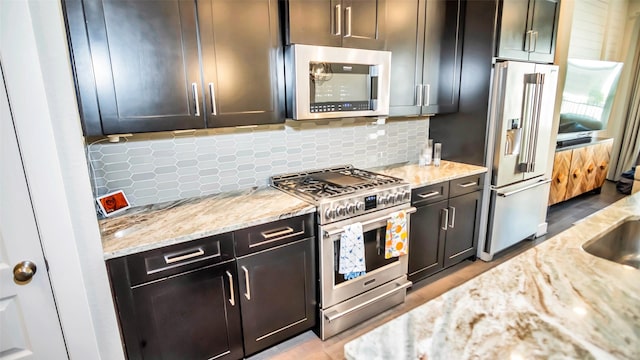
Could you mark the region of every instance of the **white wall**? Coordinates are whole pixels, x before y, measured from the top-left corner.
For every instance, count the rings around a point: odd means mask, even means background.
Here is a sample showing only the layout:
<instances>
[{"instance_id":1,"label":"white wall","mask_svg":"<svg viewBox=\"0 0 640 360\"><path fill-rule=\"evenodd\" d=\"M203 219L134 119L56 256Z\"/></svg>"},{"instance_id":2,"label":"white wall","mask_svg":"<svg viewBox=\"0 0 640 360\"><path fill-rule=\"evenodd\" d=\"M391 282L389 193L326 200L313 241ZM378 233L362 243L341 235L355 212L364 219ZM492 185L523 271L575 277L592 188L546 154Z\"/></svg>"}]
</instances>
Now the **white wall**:
<instances>
[{"instance_id":1,"label":"white wall","mask_svg":"<svg viewBox=\"0 0 640 360\"><path fill-rule=\"evenodd\" d=\"M85 159L83 139L79 123L60 2L55 0L2 1L0 7L2 18L0 37L0 56L5 70L7 89L11 102L24 164L44 253L50 267L49 272L68 351L71 359L119 359L123 358L115 314L106 274ZM43 359L47 354L39 354Z\"/></svg>"}]
</instances>

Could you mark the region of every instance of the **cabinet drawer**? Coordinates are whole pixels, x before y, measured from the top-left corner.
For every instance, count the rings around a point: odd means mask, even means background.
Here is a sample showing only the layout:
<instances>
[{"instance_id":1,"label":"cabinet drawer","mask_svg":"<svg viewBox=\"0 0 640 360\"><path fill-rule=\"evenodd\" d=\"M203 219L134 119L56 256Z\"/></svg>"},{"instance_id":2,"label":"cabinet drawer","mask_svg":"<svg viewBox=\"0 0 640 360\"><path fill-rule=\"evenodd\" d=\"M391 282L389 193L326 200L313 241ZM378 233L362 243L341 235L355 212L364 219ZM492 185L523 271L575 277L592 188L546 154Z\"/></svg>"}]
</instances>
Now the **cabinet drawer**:
<instances>
[{"instance_id":1,"label":"cabinet drawer","mask_svg":"<svg viewBox=\"0 0 640 360\"><path fill-rule=\"evenodd\" d=\"M473 192L482 189L485 175L483 174L479 174L470 176L453 180L450 181L450 192L449 196L453 197Z\"/></svg>"},{"instance_id":2,"label":"cabinet drawer","mask_svg":"<svg viewBox=\"0 0 640 360\"><path fill-rule=\"evenodd\" d=\"M449 182L444 182L436 184L430 185L419 188L413 189L412 192L411 199L412 205L417 206L429 204L449 198Z\"/></svg>"},{"instance_id":3,"label":"cabinet drawer","mask_svg":"<svg viewBox=\"0 0 640 360\"><path fill-rule=\"evenodd\" d=\"M287 243L314 236L313 221L313 214L301 216L280 220L236 231L235 233L235 244L236 256L241 256L260 251Z\"/></svg>"},{"instance_id":4,"label":"cabinet drawer","mask_svg":"<svg viewBox=\"0 0 640 360\"><path fill-rule=\"evenodd\" d=\"M165 247L128 256L126 262L131 286L138 285L146 282L163 278L172 275L233 259L233 237L232 233L226 233L188 242Z\"/></svg>"}]
</instances>

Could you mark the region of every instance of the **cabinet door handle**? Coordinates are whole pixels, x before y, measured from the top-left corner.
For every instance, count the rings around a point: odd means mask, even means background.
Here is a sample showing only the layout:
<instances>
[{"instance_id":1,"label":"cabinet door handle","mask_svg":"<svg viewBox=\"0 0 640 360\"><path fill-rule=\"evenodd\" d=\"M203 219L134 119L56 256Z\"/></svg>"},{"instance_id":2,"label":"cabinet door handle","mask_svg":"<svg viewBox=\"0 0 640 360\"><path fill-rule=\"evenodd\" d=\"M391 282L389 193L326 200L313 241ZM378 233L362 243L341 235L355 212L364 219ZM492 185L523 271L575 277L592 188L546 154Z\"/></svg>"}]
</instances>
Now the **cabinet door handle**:
<instances>
[{"instance_id":1,"label":"cabinet door handle","mask_svg":"<svg viewBox=\"0 0 640 360\"><path fill-rule=\"evenodd\" d=\"M349 7L345 7L346 18L345 37L350 37L351 35L352 27L351 29L352 11L351 6L347 6Z\"/></svg>"},{"instance_id":2,"label":"cabinet door handle","mask_svg":"<svg viewBox=\"0 0 640 360\"><path fill-rule=\"evenodd\" d=\"M424 87L424 91L423 91L425 99L423 103L423 106L429 106L430 102L430 84L424 84L423 87Z\"/></svg>"},{"instance_id":3,"label":"cabinet door handle","mask_svg":"<svg viewBox=\"0 0 640 360\"><path fill-rule=\"evenodd\" d=\"M211 101L212 115L217 115L217 108L215 92L214 88L214 84L210 82L208 85L209 86L210 94Z\"/></svg>"},{"instance_id":4,"label":"cabinet door handle","mask_svg":"<svg viewBox=\"0 0 640 360\"><path fill-rule=\"evenodd\" d=\"M538 32L533 30L532 35L534 41L533 44L533 50L529 51L531 52L535 52L537 47Z\"/></svg>"},{"instance_id":5,"label":"cabinet door handle","mask_svg":"<svg viewBox=\"0 0 640 360\"><path fill-rule=\"evenodd\" d=\"M422 84L418 84L417 86L416 84L416 98L415 102L416 106L422 106L423 94L423 88Z\"/></svg>"},{"instance_id":6,"label":"cabinet door handle","mask_svg":"<svg viewBox=\"0 0 640 360\"><path fill-rule=\"evenodd\" d=\"M530 30L526 32L527 39L525 40L528 40L526 51L527 52L531 52L532 35L533 31L531 30Z\"/></svg>"},{"instance_id":7,"label":"cabinet door handle","mask_svg":"<svg viewBox=\"0 0 640 360\"><path fill-rule=\"evenodd\" d=\"M251 298L250 289L250 285L249 274L248 270L245 266L241 266L241 267L245 274L245 279L246 291L244 295L249 301Z\"/></svg>"},{"instance_id":8,"label":"cabinet door handle","mask_svg":"<svg viewBox=\"0 0 640 360\"><path fill-rule=\"evenodd\" d=\"M444 217L443 215L441 219L444 221L441 221L441 229L446 231L447 229L449 214L448 209L441 209L441 212L444 212Z\"/></svg>"},{"instance_id":9,"label":"cabinet door handle","mask_svg":"<svg viewBox=\"0 0 640 360\"><path fill-rule=\"evenodd\" d=\"M454 228L455 224L456 210L456 208L452 206L449 206L449 208L451 211L451 221L449 225L449 228Z\"/></svg>"},{"instance_id":10,"label":"cabinet door handle","mask_svg":"<svg viewBox=\"0 0 640 360\"><path fill-rule=\"evenodd\" d=\"M232 306L235 306L235 299L233 282L233 278L232 274L228 271L226 271L227 276L228 276L230 291L230 297L229 301Z\"/></svg>"},{"instance_id":11,"label":"cabinet door handle","mask_svg":"<svg viewBox=\"0 0 640 360\"><path fill-rule=\"evenodd\" d=\"M340 36L341 34L341 5L339 4L335 6L334 13L334 35Z\"/></svg>"},{"instance_id":12,"label":"cabinet door handle","mask_svg":"<svg viewBox=\"0 0 640 360\"><path fill-rule=\"evenodd\" d=\"M433 191L428 193L422 194L418 194L417 196L423 199L427 199L441 194L440 193L439 191Z\"/></svg>"},{"instance_id":13,"label":"cabinet door handle","mask_svg":"<svg viewBox=\"0 0 640 360\"><path fill-rule=\"evenodd\" d=\"M192 83L192 88L195 105L195 116L200 116L199 101L198 96L197 83Z\"/></svg>"}]
</instances>

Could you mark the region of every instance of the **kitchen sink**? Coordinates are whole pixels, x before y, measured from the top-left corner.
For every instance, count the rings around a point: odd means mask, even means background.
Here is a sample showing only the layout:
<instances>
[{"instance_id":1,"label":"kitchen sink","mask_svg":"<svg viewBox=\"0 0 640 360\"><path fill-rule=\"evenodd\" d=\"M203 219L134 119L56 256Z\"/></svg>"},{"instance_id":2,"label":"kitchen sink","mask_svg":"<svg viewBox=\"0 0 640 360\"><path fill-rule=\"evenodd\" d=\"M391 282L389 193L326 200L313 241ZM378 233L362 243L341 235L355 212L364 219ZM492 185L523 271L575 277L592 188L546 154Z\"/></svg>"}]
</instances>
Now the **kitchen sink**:
<instances>
[{"instance_id":1,"label":"kitchen sink","mask_svg":"<svg viewBox=\"0 0 640 360\"><path fill-rule=\"evenodd\" d=\"M640 220L630 220L622 223L612 230L600 237L585 243L581 246L586 252L599 257L638 269L640 269Z\"/></svg>"}]
</instances>

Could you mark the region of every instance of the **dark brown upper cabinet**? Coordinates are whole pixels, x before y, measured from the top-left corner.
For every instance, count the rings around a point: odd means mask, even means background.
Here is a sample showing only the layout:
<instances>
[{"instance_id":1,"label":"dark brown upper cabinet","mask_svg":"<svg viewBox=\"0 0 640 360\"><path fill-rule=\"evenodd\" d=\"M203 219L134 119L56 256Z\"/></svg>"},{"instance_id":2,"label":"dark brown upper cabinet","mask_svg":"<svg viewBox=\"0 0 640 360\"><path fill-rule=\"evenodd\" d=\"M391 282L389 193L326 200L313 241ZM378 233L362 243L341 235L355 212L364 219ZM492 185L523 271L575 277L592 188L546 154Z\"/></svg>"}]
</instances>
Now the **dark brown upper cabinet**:
<instances>
[{"instance_id":1,"label":"dark brown upper cabinet","mask_svg":"<svg viewBox=\"0 0 640 360\"><path fill-rule=\"evenodd\" d=\"M387 0L388 5L386 30L387 50L392 51L392 57L390 99L390 116L428 115L456 112L458 108L462 51L462 43L464 16L464 1L458 0L443 1L439 0Z\"/></svg>"},{"instance_id":2,"label":"dark brown upper cabinet","mask_svg":"<svg viewBox=\"0 0 640 360\"><path fill-rule=\"evenodd\" d=\"M287 44L301 44L383 50L385 49L385 27L387 0L290 0L285 3L286 36Z\"/></svg>"},{"instance_id":3,"label":"dark brown upper cabinet","mask_svg":"<svg viewBox=\"0 0 640 360\"><path fill-rule=\"evenodd\" d=\"M284 121L282 96L283 84L281 43L278 34L278 0L235 1L231 0L160 0L65 0L65 11L79 106L85 136L276 123Z\"/></svg>"},{"instance_id":4,"label":"dark brown upper cabinet","mask_svg":"<svg viewBox=\"0 0 640 360\"><path fill-rule=\"evenodd\" d=\"M560 1L556 0L502 0L499 9L499 26L496 57L500 58L520 60L544 63L553 63L554 59Z\"/></svg>"}]
</instances>

